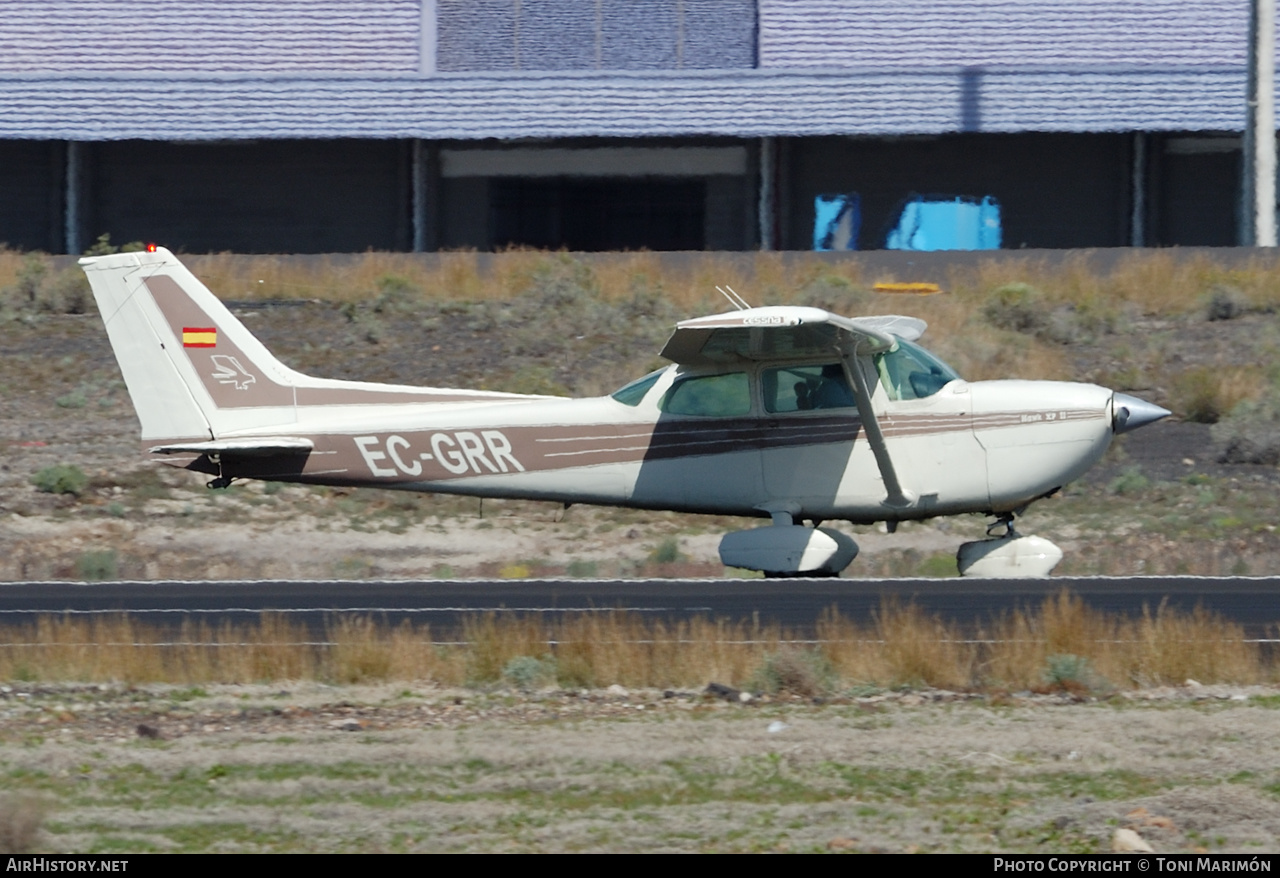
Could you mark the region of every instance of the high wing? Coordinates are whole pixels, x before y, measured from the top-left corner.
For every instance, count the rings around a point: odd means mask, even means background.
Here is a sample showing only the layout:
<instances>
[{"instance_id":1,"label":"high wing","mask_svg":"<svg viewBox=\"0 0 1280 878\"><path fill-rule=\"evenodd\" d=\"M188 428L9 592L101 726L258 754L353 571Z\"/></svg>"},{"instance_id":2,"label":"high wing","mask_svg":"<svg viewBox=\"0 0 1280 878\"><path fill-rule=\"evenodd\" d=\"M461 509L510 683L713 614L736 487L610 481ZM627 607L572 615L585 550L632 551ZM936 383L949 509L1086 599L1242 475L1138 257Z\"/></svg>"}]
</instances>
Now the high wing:
<instances>
[{"instance_id":1,"label":"high wing","mask_svg":"<svg viewBox=\"0 0 1280 878\"><path fill-rule=\"evenodd\" d=\"M834 355L842 347L853 347L861 354L871 354L892 348L895 336L910 341L918 340L928 325L916 318L893 315L856 318L848 318L816 308L799 306L771 306L707 316L679 322L675 331L661 352L664 357L682 365L715 366L747 361L781 360Z\"/></svg>"},{"instance_id":2,"label":"high wing","mask_svg":"<svg viewBox=\"0 0 1280 878\"><path fill-rule=\"evenodd\" d=\"M920 319L895 315L847 318L816 308L800 306L771 306L707 316L680 322L661 354L680 365L705 366L838 355L854 391L858 413L886 489L885 505L897 508L912 506L917 498L900 482L871 401L871 392L864 370L858 365L858 358L892 349L898 337L911 342L921 337L928 325Z\"/></svg>"}]
</instances>

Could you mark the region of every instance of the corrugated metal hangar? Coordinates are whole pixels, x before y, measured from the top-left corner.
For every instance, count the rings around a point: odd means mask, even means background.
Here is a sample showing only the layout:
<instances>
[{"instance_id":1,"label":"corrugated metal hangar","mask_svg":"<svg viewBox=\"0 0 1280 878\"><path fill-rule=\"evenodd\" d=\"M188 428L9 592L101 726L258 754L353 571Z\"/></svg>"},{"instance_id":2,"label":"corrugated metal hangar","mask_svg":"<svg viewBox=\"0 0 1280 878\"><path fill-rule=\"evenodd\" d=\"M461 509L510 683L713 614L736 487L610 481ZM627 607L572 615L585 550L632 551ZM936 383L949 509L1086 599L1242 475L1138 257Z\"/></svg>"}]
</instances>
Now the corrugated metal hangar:
<instances>
[{"instance_id":1,"label":"corrugated metal hangar","mask_svg":"<svg viewBox=\"0 0 1280 878\"><path fill-rule=\"evenodd\" d=\"M104 231L116 241L153 240L187 251L304 252L502 247L514 244L575 249L808 249L813 245L815 198L833 192L859 195L861 249L879 248L906 199L916 194L994 198L1001 205L1004 247L1234 245L1240 241L1241 133L1245 110L1248 0L733 0L83 0L5 0L0 17L0 240L13 247L77 253Z\"/></svg>"}]
</instances>

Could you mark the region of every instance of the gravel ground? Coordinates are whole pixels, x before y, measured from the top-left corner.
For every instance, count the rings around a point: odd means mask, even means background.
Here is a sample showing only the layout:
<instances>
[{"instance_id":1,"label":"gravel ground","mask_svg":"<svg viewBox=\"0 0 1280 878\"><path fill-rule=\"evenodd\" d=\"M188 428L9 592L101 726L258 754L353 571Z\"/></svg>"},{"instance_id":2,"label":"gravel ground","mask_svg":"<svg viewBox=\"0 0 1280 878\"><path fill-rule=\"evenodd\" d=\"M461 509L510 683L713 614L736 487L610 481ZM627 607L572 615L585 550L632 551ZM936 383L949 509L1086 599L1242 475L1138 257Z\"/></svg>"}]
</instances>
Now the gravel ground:
<instances>
[{"instance_id":1,"label":"gravel ground","mask_svg":"<svg viewBox=\"0 0 1280 878\"><path fill-rule=\"evenodd\" d=\"M1116 828L1133 828L1158 852L1280 852L1280 737L1276 733L1280 694L1261 688L1204 687L1152 690L1102 701L1026 693L989 697L937 691L868 694L816 704L798 699L729 703L696 692L552 691L528 695L402 686L338 688L303 683L280 687L5 687L0 690L0 764L8 791L46 814L38 851L862 851L1077 852L1109 850Z\"/></svg>"}]
</instances>

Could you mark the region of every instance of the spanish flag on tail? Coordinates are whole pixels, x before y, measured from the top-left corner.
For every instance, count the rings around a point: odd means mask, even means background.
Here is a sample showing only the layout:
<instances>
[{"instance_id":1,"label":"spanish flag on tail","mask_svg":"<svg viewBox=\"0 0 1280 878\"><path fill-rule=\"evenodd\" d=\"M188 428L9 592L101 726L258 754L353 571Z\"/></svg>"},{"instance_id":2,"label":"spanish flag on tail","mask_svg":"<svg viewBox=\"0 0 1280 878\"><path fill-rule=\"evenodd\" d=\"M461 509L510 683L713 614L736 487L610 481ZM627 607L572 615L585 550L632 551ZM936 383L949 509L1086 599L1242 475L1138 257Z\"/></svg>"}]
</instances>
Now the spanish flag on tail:
<instances>
[{"instance_id":1,"label":"spanish flag on tail","mask_svg":"<svg viewBox=\"0 0 1280 878\"><path fill-rule=\"evenodd\" d=\"M212 348L217 346L217 332L216 327L201 328L195 327L183 327L182 334L182 340L184 348L196 347L201 348Z\"/></svg>"}]
</instances>

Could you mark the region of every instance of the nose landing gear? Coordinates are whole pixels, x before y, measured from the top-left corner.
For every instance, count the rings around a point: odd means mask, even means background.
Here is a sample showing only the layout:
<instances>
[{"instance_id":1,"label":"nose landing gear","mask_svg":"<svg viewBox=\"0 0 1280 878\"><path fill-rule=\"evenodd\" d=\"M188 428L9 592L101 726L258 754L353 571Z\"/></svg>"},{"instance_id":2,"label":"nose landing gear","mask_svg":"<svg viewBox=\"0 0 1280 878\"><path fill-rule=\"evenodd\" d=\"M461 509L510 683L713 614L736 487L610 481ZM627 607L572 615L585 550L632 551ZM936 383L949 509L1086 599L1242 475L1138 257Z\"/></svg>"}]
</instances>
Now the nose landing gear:
<instances>
[{"instance_id":1,"label":"nose landing gear","mask_svg":"<svg viewBox=\"0 0 1280 878\"><path fill-rule=\"evenodd\" d=\"M961 576L987 578L1034 578L1047 577L1064 556L1061 549L1048 540L1034 535L1022 536L1015 530L1013 512L997 514L997 519L987 527L988 539L963 543L957 553L957 566Z\"/></svg>"}]
</instances>

